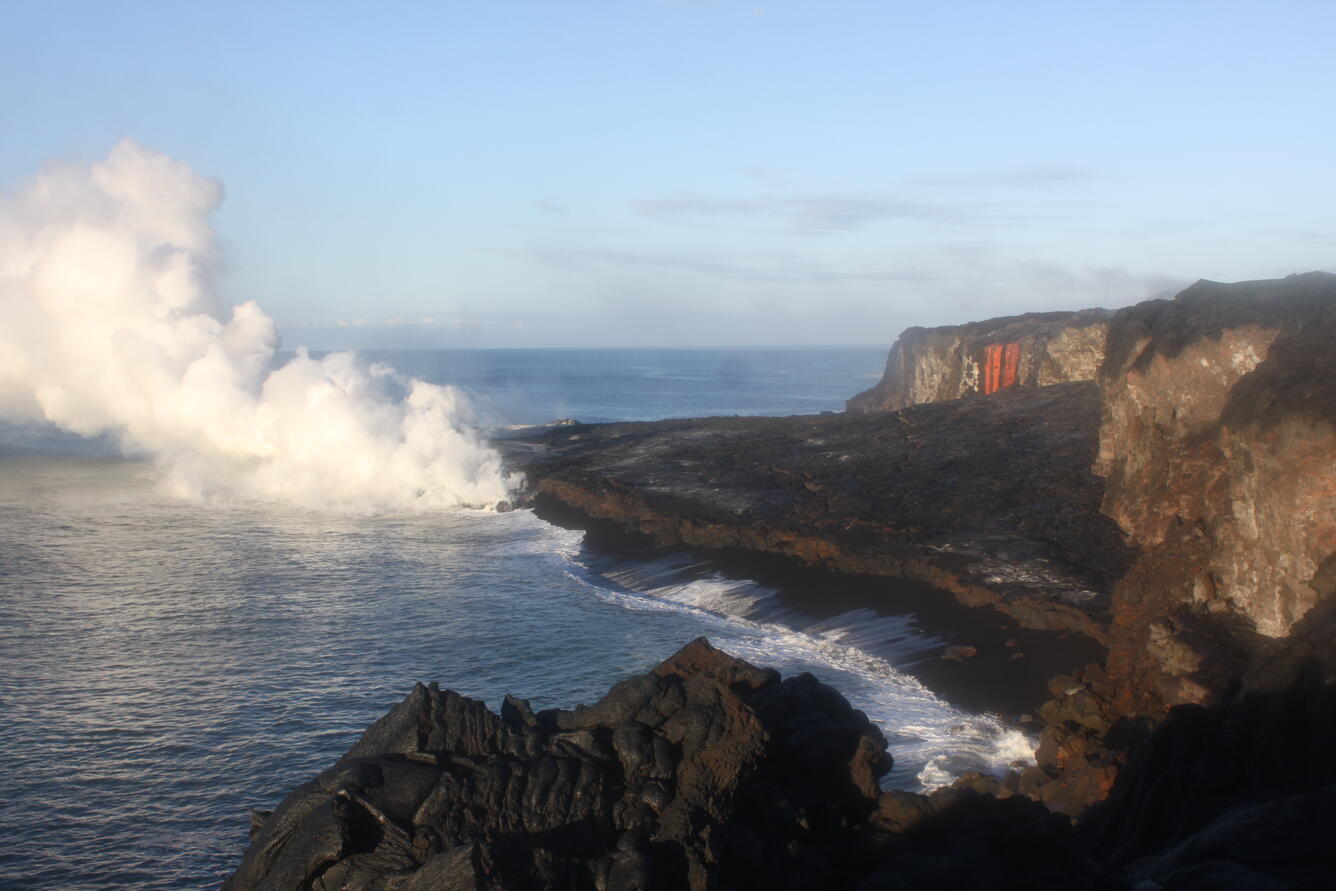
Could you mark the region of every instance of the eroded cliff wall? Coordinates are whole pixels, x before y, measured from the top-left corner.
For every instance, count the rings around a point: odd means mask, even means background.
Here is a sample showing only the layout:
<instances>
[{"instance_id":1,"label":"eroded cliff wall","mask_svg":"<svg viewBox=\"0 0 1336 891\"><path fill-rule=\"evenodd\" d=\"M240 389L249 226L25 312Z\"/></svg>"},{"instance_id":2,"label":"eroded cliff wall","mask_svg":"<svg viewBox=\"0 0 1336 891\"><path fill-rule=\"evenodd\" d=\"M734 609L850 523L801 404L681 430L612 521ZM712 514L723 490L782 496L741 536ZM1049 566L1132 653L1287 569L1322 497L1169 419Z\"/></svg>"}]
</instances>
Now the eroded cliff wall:
<instances>
[{"instance_id":1,"label":"eroded cliff wall","mask_svg":"<svg viewBox=\"0 0 1336 891\"><path fill-rule=\"evenodd\" d=\"M1100 420L1094 472L1105 480L1100 512L1116 522L1134 560L1112 591L1107 665L1092 665L1050 682L1055 698L1040 710L1046 726L1028 791L1055 809L1074 814L1106 794L1137 733L1175 705L1216 702L1257 657L1325 609L1328 623L1336 587L1336 275L1309 273L1278 280L1233 283L1198 282L1170 300L1148 301L1104 317L1083 313L1004 319L953 328L909 330L893 348L882 384L850 401L850 410L878 410L1025 384L1042 385L1063 374L1098 378Z\"/></svg>"},{"instance_id":2,"label":"eroded cliff wall","mask_svg":"<svg viewBox=\"0 0 1336 891\"><path fill-rule=\"evenodd\" d=\"M1041 386L1070 381L1094 380L1104 357L1109 310L1091 309L1078 312L1034 313L947 327L907 329L892 347L882 380L874 387L850 399L846 404L850 412L895 411L914 404L952 400L976 393L988 394L1015 386Z\"/></svg>"},{"instance_id":3,"label":"eroded cliff wall","mask_svg":"<svg viewBox=\"0 0 1336 891\"><path fill-rule=\"evenodd\" d=\"M1265 641L1281 637L1320 600L1319 569L1336 548L1336 275L1309 273L1278 280L1232 283L1198 282L1170 300L1151 300L1114 313L1103 310L1022 315L951 327L908 329L892 348L882 382L847 403L851 412L883 411L1005 389L1087 379L1099 381L1101 413L1096 473L1106 480L1101 511L1118 523L1126 542L1141 555L1114 591L1109 677L1120 698L1109 713L1158 715L1171 704L1211 701Z\"/></svg>"},{"instance_id":4,"label":"eroded cliff wall","mask_svg":"<svg viewBox=\"0 0 1336 891\"><path fill-rule=\"evenodd\" d=\"M1200 281L1171 300L1150 301L1121 311L1110 321L1107 352L1100 374L1102 416L1096 473L1107 479L1103 508L1142 554L1115 589L1109 673L1120 693L1119 710L1154 714L1167 705L1211 700L1264 641L1284 636L1318 601L1326 587L1318 572L1336 549L1336 275L1310 273L1281 280L1228 284Z\"/></svg>"}]
</instances>

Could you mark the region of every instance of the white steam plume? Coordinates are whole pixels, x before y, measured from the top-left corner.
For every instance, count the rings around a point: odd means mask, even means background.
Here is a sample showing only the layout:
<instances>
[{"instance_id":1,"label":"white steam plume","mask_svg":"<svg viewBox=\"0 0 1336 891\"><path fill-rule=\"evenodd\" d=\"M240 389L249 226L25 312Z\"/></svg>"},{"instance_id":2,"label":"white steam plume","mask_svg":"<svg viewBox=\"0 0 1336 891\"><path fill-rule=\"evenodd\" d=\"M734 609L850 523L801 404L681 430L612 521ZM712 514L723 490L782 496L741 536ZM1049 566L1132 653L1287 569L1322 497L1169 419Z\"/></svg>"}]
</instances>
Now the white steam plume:
<instances>
[{"instance_id":1,"label":"white steam plume","mask_svg":"<svg viewBox=\"0 0 1336 891\"><path fill-rule=\"evenodd\" d=\"M80 435L112 434L128 452L150 453L163 467L175 493L196 497L228 496L361 509L423 509L494 502L506 498L507 486L498 457L468 426L468 402L454 389L402 378L384 366L367 366L346 352L312 360L304 351L275 371L273 358L279 342L273 321L252 301L224 311L210 286L217 248L208 217L222 199L220 184L171 159L127 140L92 168L65 167L44 172L16 197L0 203L0 414L8 418L43 419Z\"/></svg>"}]
</instances>

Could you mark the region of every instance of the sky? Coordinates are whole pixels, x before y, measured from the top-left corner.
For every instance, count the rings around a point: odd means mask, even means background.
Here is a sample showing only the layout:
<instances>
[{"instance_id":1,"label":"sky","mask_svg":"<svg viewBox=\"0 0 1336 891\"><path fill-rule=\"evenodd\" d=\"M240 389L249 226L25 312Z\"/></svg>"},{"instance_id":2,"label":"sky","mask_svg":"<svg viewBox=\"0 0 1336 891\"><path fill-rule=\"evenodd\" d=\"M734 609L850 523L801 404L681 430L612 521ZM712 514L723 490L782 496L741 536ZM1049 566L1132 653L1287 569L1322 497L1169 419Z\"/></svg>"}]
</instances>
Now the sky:
<instances>
[{"instance_id":1,"label":"sky","mask_svg":"<svg viewBox=\"0 0 1336 891\"><path fill-rule=\"evenodd\" d=\"M278 321L286 346L341 347L586 347L889 344L905 326L947 324L1029 311L1124 305L1172 292L1201 277L1228 282L1336 267L1336 52L1336 2L770 2L766 0L568 0L408 3L123 3L8 0L0 14L0 193L15 193L46 164L97 162L128 137L222 181L226 197L215 217L226 264L217 284L228 302L255 300Z\"/></svg>"}]
</instances>

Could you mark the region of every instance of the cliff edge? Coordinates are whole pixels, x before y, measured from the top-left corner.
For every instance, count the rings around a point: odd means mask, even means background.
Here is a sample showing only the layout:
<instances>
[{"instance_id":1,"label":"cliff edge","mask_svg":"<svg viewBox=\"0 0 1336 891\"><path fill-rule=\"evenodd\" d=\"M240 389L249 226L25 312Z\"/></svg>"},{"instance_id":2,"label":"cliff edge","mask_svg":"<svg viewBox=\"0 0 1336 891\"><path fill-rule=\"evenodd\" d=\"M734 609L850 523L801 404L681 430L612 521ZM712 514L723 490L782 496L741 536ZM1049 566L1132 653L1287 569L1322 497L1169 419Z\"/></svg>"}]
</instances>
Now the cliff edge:
<instances>
[{"instance_id":1,"label":"cliff edge","mask_svg":"<svg viewBox=\"0 0 1336 891\"><path fill-rule=\"evenodd\" d=\"M1099 372L1101 419L1095 472L1105 480L1102 508L1138 556L1113 589L1107 662L1054 680L1052 701L1040 711L1047 725L1038 754L1051 804L1072 814L1102 797L1134 741L1176 705L1216 703L1257 655L1291 634L1303 617L1315 615L1336 592L1336 275L1309 273L1276 280L1233 283L1198 282L1171 300L1148 301L1119 311L1109 323L1106 355Z\"/></svg>"},{"instance_id":2,"label":"cliff edge","mask_svg":"<svg viewBox=\"0 0 1336 891\"><path fill-rule=\"evenodd\" d=\"M1110 619L1112 585L1128 568L1134 554L1120 542L1115 525L1099 513L1103 484L1090 470L1097 444L1099 400L1094 382L1074 382L1042 388L1016 388L993 398L918 405L897 412L768 418L713 418L576 426L538 430L498 443L511 465L526 474L536 507L547 516L553 502L651 538L662 545L744 550L790 558L830 570L918 580L948 591L967 606L993 605L1028 628L1078 632L1101 641Z\"/></svg>"},{"instance_id":3,"label":"cliff edge","mask_svg":"<svg viewBox=\"0 0 1336 891\"><path fill-rule=\"evenodd\" d=\"M1063 382L1094 380L1104 356L1110 310L1090 309L1073 312L1033 313L953 326L906 329L891 348L882 380L876 386L847 400L848 412L896 411L920 403L948 401L975 394L990 394L1013 387L1040 387Z\"/></svg>"}]
</instances>

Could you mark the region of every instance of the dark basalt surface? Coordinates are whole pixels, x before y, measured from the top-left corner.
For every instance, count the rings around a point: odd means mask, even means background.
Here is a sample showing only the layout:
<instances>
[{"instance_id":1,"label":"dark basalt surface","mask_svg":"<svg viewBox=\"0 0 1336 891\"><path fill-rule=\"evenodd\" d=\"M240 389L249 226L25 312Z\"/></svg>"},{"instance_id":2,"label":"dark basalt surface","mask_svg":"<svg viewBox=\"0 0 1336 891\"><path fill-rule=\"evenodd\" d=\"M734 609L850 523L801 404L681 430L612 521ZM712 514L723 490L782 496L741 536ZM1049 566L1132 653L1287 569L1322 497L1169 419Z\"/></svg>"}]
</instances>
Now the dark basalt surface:
<instances>
[{"instance_id":1,"label":"dark basalt surface","mask_svg":"<svg viewBox=\"0 0 1336 891\"><path fill-rule=\"evenodd\" d=\"M833 690L806 674L786 680L719 652L700 638L647 674L618 684L594 706L534 714L524 701L508 697L498 717L479 702L422 685L364 736L337 765L297 790L261 824L244 861L225 888L460 888L845 887L862 871L855 830L877 806L877 779L891 767L881 732Z\"/></svg>"},{"instance_id":2,"label":"dark basalt surface","mask_svg":"<svg viewBox=\"0 0 1336 891\"><path fill-rule=\"evenodd\" d=\"M1137 881L1152 880L1161 888L1323 889L1336 885L1336 699L1336 600L1327 599L1312 610L1286 638L1270 644L1216 706L1184 705L1174 708L1146 742L1136 749L1107 800L1094 806L1083 819L1082 832L1109 862Z\"/></svg>"},{"instance_id":3,"label":"dark basalt surface","mask_svg":"<svg viewBox=\"0 0 1336 891\"><path fill-rule=\"evenodd\" d=\"M896 836L875 824L888 818L876 781L891 765L882 733L835 691L806 674L783 680L772 670L756 669L697 640L645 675L620 683L592 707L532 713L525 702L508 697L498 716L476 701L421 684L330 769L290 794L272 815L260 817L244 861L225 889L275 889L758 888L926 887L919 880L978 887L1093 887L1097 868L1079 849L1068 822L1027 801L928 802L915 811L919 825ZM900 865L891 875L877 876L889 857ZM955 819L968 835L943 827L942 819Z\"/></svg>"},{"instance_id":4,"label":"dark basalt surface","mask_svg":"<svg viewBox=\"0 0 1336 891\"><path fill-rule=\"evenodd\" d=\"M1224 701L1214 707L1181 706L1137 748L1109 798L1076 824L1018 793L1012 777L1004 784L975 775L928 796L876 788L891 762L881 733L835 691L807 674L785 680L695 641L645 675L622 682L591 707L533 713L524 701L508 697L497 716L479 702L421 684L330 769L292 792L273 813L256 815L251 846L225 888L408 891L415 889L641 888L1076 889L1326 889L1336 881L1332 809L1336 801L1336 645L1331 602L1268 652Z\"/></svg>"},{"instance_id":5,"label":"dark basalt surface","mask_svg":"<svg viewBox=\"0 0 1336 891\"><path fill-rule=\"evenodd\" d=\"M948 590L968 605L993 604L1030 628L1073 630L1101 639L1110 613L1109 591L1133 559L1112 522L1099 513L1103 482L1091 473L1099 421L1099 398L1095 383L1077 382L912 407L891 413L770 418L715 418L561 427L526 432L497 443L512 466L526 473L536 505L558 503L670 545L741 549L785 556L834 570L918 579Z\"/></svg>"}]
</instances>

